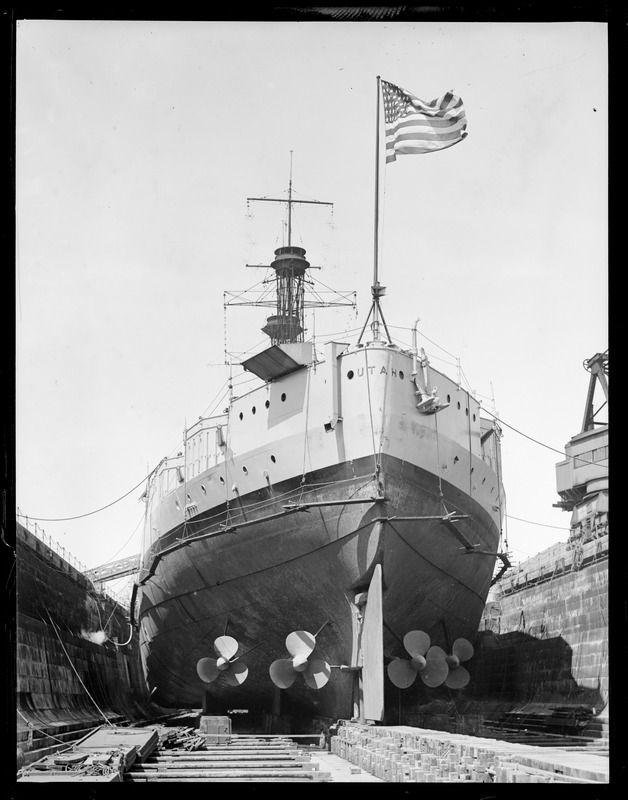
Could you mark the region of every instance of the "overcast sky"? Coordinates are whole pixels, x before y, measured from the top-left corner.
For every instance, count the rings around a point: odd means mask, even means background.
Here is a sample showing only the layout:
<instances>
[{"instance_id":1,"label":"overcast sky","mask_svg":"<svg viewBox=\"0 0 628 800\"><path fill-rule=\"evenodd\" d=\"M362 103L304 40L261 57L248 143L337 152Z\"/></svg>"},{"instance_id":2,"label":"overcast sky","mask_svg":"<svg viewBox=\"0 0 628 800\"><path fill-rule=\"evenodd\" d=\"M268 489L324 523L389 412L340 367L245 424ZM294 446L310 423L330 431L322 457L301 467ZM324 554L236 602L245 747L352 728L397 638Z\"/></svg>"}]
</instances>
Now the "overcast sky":
<instances>
[{"instance_id":1,"label":"overcast sky","mask_svg":"<svg viewBox=\"0 0 628 800\"><path fill-rule=\"evenodd\" d=\"M358 312L319 310L305 321L316 338L362 326L368 313L373 269L374 164L377 75L429 102L449 89L463 97L469 136L457 146L434 154L401 156L385 168L380 280L388 289L382 308L396 342L409 348L413 322L420 316L419 339L436 367L457 379L459 358L464 382L502 422L508 544L516 561L568 537L569 514L556 509L555 465L566 442L581 429L589 377L581 363L607 347L607 29L605 23L297 22L22 21L17 28L16 175L17 506L90 568L140 551L143 486L96 515L141 482L162 457L180 450L182 431L204 413L224 408L225 354L263 347L264 309L224 307L224 291L249 288L264 276L244 265L268 263L282 240L282 205L247 202L247 197L282 196L288 185L291 152L296 197L334 202L333 209L303 206L295 218L295 233L325 286L357 292ZM250 377L234 366L236 387Z\"/></svg>"}]
</instances>

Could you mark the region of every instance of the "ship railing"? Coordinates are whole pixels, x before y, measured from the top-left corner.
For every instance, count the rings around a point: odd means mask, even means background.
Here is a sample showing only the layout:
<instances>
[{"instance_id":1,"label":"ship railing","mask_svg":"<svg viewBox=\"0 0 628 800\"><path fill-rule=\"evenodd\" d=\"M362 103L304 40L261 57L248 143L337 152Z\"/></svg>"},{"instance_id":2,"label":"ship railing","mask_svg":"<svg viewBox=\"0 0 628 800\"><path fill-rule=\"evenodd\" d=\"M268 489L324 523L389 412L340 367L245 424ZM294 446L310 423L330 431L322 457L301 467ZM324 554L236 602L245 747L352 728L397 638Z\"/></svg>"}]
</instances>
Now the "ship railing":
<instances>
[{"instance_id":1,"label":"ship railing","mask_svg":"<svg viewBox=\"0 0 628 800\"><path fill-rule=\"evenodd\" d=\"M185 462L186 478L191 478L203 471L215 465L222 459L224 448L226 444L226 428L228 420L227 414L216 416L201 419L185 432L186 464Z\"/></svg>"},{"instance_id":2,"label":"ship railing","mask_svg":"<svg viewBox=\"0 0 628 800\"><path fill-rule=\"evenodd\" d=\"M212 430L227 424L228 418L227 414L223 414L205 418L201 418L189 428L185 432L186 438L189 439L195 435L204 431Z\"/></svg>"},{"instance_id":3,"label":"ship railing","mask_svg":"<svg viewBox=\"0 0 628 800\"><path fill-rule=\"evenodd\" d=\"M222 415L199 419L195 424L185 431L183 451L175 456L166 457L161 462L155 472L157 496L161 499L170 494L188 479L216 464L222 456L222 449L225 444L225 433L223 429L227 423L227 415ZM202 434L214 432L215 436L210 445Z\"/></svg>"},{"instance_id":4,"label":"ship railing","mask_svg":"<svg viewBox=\"0 0 628 800\"><path fill-rule=\"evenodd\" d=\"M88 571L88 567L85 565L68 550L62 546L50 535L48 535L43 527L39 526L36 520L32 520L26 515L22 514L19 508L17 508L16 515L17 521L47 547L64 561L80 573L83 574ZM115 592L109 589L105 589L103 585L98 585L97 589L100 593L106 595L112 601L121 605L128 605L127 599L123 596L121 592Z\"/></svg>"},{"instance_id":5,"label":"ship railing","mask_svg":"<svg viewBox=\"0 0 628 800\"><path fill-rule=\"evenodd\" d=\"M157 476L169 470L173 470L183 466L184 462L184 458L183 455L178 455L164 458L160 464L156 472Z\"/></svg>"},{"instance_id":6,"label":"ship railing","mask_svg":"<svg viewBox=\"0 0 628 800\"><path fill-rule=\"evenodd\" d=\"M153 490L156 496L160 501L184 484L186 479L185 474L185 459L183 454L164 458L155 472L155 478L153 486Z\"/></svg>"}]
</instances>

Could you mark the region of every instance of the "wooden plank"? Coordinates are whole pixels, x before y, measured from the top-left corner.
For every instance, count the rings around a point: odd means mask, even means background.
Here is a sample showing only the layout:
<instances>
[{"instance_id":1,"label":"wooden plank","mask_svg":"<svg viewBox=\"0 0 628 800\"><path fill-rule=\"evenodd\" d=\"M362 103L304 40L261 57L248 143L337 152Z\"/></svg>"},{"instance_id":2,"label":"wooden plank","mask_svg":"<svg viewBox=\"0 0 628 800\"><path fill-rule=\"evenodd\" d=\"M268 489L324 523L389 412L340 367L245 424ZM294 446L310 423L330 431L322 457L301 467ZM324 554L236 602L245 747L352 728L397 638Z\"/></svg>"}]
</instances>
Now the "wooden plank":
<instances>
[{"instance_id":1,"label":"wooden plank","mask_svg":"<svg viewBox=\"0 0 628 800\"><path fill-rule=\"evenodd\" d=\"M192 779L196 780L200 778L227 778L239 775L250 778L297 777L307 777L312 780L317 780L317 772L312 770L284 769L254 769L239 773L228 769L178 770L173 770L150 772L133 767L129 772L125 773L125 779L140 777L159 779Z\"/></svg>"},{"instance_id":2,"label":"wooden plank","mask_svg":"<svg viewBox=\"0 0 628 800\"><path fill-rule=\"evenodd\" d=\"M267 770L296 769L310 770L317 769L319 765L315 762L302 762L291 759L275 760L266 759L252 761L248 760L233 760L222 759L213 760L208 763L188 762L175 762L147 760L133 767L131 771L136 772L159 772L163 771L192 772L201 770L205 772L232 770Z\"/></svg>"}]
</instances>

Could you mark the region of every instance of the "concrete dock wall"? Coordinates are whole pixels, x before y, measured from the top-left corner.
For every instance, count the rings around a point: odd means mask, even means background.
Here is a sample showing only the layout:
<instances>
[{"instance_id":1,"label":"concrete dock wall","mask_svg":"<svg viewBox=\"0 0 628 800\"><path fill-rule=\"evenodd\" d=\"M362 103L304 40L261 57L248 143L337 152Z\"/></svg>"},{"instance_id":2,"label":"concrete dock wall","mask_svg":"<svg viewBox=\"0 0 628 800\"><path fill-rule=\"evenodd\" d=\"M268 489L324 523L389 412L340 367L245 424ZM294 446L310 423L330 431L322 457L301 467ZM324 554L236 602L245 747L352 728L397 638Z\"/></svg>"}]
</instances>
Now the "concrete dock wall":
<instances>
[{"instance_id":1,"label":"concrete dock wall","mask_svg":"<svg viewBox=\"0 0 628 800\"><path fill-rule=\"evenodd\" d=\"M16 535L16 643L15 648L17 727L18 747L24 754L75 737L77 733L111 721L126 719L138 721L164 712L150 703L141 668L137 633L131 629L127 619L128 611L94 587L91 581L24 527L18 524Z\"/></svg>"},{"instance_id":2,"label":"concrete dock wall","mask_svg":"<svg viewBox=\"0 0 628 800\"><path fill-rule=\"evenodd\" d=\"M591 703L597 715L607 710L609 698L608 616L608 557L579 568L557 573L535 584L510 591L498 582L485 609L481 627L482 649L492 651L504 645L510 648L510 669L502 669L503 681L500 692L517 701L558 703L583 701ZM476 678L486 683L492 665L485 663ZM495 694L494 676L487 687L490 694Z\"/></svg>"}]
</instances>

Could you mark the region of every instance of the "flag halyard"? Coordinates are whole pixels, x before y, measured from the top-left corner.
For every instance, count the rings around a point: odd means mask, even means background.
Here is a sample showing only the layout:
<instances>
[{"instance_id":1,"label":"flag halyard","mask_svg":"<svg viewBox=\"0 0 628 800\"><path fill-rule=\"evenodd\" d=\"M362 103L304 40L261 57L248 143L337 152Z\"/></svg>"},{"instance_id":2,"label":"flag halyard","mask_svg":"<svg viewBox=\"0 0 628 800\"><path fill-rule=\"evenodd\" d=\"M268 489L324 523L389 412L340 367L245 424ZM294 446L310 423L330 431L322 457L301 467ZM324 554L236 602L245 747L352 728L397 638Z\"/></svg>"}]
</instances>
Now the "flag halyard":
<instances>
[{"instance_id":1,"label":"flag halyard","mask_svg":"<svg viewBox=\"0 0 628 800\"><path fill-rule=\"evenodd\" d=\"M381 80L386 138L386 164L395 161L398 154L419 154L433 152L453 146L467 137L465 109L461 98L450 92L431 102L424 102L401 88Z\"/></svg>"}]
</instances>

